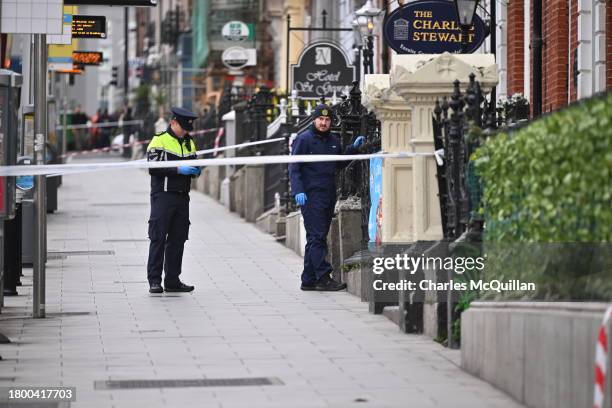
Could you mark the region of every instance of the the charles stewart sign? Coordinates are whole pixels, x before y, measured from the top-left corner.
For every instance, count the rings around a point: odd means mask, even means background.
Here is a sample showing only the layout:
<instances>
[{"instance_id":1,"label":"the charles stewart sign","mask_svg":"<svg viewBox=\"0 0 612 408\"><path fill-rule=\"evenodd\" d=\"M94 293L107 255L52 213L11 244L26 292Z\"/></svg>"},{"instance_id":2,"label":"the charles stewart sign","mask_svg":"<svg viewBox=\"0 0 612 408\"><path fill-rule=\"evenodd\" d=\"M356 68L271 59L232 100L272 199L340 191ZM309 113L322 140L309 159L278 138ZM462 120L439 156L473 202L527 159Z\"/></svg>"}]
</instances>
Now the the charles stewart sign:
<instances>
[{"instance_id":1,"label":"the charles stewart sign","mask_svg":"<svg viewBox=\"0 0 612 408\"><path fill-rule=\"evenodd\" d=\"M297 65L292 65L292 80L293 88L299 92L299 96L306 99L317 99L322 97L328 98L333 96L334 92L339 96L352 86L352 82L355 78L355 68L349 60L341 47L331 42L316 42L305 48L300 56Z\"/></svg>"},{"instance_id":2,"label":"the charles stewart sign","mask_svg":"<svg viewBox=\"0 0 612 408\"><path fill-rule=\"evenodd\" d=\"M462 36L461 28L457 21L456 10L453 1L437 0L422 0L404 4L403 6L396 9L385 18L383 30L386 40L390 47L400 54L440 54L444 52L457 53L461 52ZM485 25L479 16L475 14L472 27L467 31L466 40L468 46L467 53L472 53L478 49L487 35Z\"/></svg>"}]
</instances>

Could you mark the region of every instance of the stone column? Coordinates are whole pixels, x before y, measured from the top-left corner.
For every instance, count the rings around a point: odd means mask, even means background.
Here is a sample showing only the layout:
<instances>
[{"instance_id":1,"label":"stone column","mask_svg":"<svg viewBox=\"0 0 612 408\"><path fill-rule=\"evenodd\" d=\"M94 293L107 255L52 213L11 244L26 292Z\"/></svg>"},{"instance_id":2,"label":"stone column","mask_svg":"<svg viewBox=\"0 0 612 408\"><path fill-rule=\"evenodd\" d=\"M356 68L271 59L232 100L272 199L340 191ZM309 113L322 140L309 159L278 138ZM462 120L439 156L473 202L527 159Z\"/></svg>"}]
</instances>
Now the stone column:
<instances>
[{"instance_id":1,"label":"stone column","mask_svg":"<svg viewBox=\"0 0 612 408\"><path fill-rule=\"evenodd\" d=\"M393 91L405 99L412 112L410 143L414 152L429 153L434 151L434 142L432 118L436 100L452 94L454 80L460 80L464 87L468 83L470 73L475 73L483 91L488 92L497 82L497 69L493 56L487 54L471 55L445 54L438 55L403 55L395 58L390 77L390 86ZM413 158L413 200L413 229L412 242L421 242L415 248L415 256L424 253L428 256L445 256L445 248L430 244L431 241L439 241L443 237L436 175L437 167L434 156L419 156ZM426 291L422 293L401 292L399 301L400 319L400 330L407 332L424 332L432 337L440 336L446 321L446 303L437 291ZM438 282L446 280L446 272L421 269L413 276Z\"/></svg>"},{"instance_id":2,"label":"stone column","mask_svg":"<svg viewBox=\"0 0 612 408\"><path fill-rule=\"evenodd\" d=\"M363 104L375 113L381 124L381 143L383 152L396 152L434 153L434 144L432 118L435 101L451 94L453 89L453 82L457 79L467 85L470 73L474 72L485 93L497 82L497 71L493 55L458 55L445 53L440 55L395 55L390 75L365 75ZM430 155L394 159L385 159L383 163L382 200L382 242L387 243L422 243L412 249L418 255L429 248L428 242L441 240L443 236L436 174L437 170L435 158ZM409 292L401 292L399 297L400 329L409 332L423 332L423 313L437 311L437 298L425 298L430 305L411 300ZM370 311L379 314L387 303L377 301L372 293L370 297ZM437 316L432 325L425 321L426 331L435 333ZM427 271L417 271L419 277Z\"/></svg>"},{"instance_id":3,"label":"stone column","mask_svg":"<svg viewBox=\"0 0 612 408\"><path fill-rule=\"evenodd\" d=\"M403 98L411 111L409 146L414 153L430 153L434 151L432 119L435 101L451 94L454 80L458 79L463 85L468 83L470 73L474 72L484 92L488 92L497 82L497 69L493 54L453 54L446 53L438 55L401 55L396 57L389 78L390 90ZM409 242L441 240L442 230L436 175L436 162L433 156L413 157L412 164L412 180L406 181L411 183L412 204Z\"/></svg>"},{"instance_id":4,"label":"stone column","mask_svg":"<svg viewBox=\"0 0 612 408\"><path fill-rule=\"evenodd\" d=\"M412 158L395 158L383 160L382 200L382 214L381 236L383 242L412 242L413 232L413 185L412 181L413 163ZM362 99L363 105L376 114L377 119L381 121L381 147L383 152L404 152L412 150L410 143L412 138L411 119L411 111L409 105L389 88L390 77L386 74L372 74L365 77L364 91Z\"/></svg>"}]
</instances>

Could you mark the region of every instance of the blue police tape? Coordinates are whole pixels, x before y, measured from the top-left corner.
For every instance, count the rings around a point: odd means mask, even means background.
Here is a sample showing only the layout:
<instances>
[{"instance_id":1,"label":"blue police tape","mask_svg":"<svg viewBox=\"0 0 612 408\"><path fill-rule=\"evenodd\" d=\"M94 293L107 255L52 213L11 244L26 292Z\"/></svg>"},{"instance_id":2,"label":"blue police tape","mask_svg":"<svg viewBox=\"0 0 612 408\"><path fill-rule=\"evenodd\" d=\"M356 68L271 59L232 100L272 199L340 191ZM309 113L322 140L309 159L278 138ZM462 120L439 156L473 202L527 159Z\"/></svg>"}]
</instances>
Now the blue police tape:
<instances>
[{"instance_id":1,"label":"blue police tape","mask_svg":"<svg viewBox=\"0 0 612 408\"><path fill-rule=\"evenodd\" d=\"M421 157L435 157L439 165L444 154L441 150L430 153L415 153L407 152L340 155L291 155L257 156L199 159L175 161L154 162L140 161L133 161L106 163L95 163L32 165L0 166L0 176L44 175L55 174L53 175L82 173L87 172L132 169L169 168L183 166L194 166L198 167L207 166L242 165L260 165L286 163L302 163L334 161L368 160L372 158L398 158Z\"/></svg>"}]
</instances>

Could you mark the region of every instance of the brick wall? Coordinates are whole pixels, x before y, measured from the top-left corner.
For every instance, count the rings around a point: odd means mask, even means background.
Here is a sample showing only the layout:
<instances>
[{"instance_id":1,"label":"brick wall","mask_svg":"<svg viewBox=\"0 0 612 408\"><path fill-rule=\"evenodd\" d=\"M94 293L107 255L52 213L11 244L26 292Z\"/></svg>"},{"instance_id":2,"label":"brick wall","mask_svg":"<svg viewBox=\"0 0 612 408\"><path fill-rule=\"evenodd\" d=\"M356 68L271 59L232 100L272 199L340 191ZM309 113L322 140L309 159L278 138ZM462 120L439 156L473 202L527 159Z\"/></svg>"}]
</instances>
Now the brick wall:
<instances>
[{"instance_id":1,"label":"brick wall","mask_svg":"<svg viewBox=\"0 0 612 408\"><path fill-rule=\"evenodd\" d=\"M577 97L577 84L574 78L574 66L578 44L578 0L572 0L572 8L570 12L568 1L560 0L542 0L542 32L543 36L542 63L542 113L549 112L563 107L568 104L568 84L569 88L570 101L575 101ZM524 24L523 19L524 1L518 0L508 2L508 94L522 92L524 82L523 73L524 59L523 55L524 39ZM606 86L608 90L612 89L612 0L606 2ZM531 99L533 102L533 69L530 69L530 79ZM531 27L529 29L533 34L533 0L530 4ZM530 52L529 66L533 67L533 52ZM571 28L571 38L568 44L568 38Z\"/></svg>"},{"instance_id":2,"label":"brick wall","mask_svg":"<svg viewBox=\"0 0 612 408\"><path fill-rule=\"evenodd\" d=\"M543 113L559 109L567 104L568 68L568 36L569 32L568 9L568 2L557 0L544 0L542 13L543 25L543 35L544 39L543 50L542 72L543 80L542 88L543 92L542 99L543 104L542 109Z\"/></svg>"},{"instance_id":3,"label":"brick wall","mask_svg":"<svg viewBox=\"0 0 612 408\"><path fill-rule=\"evenodd\" d=\"M512 1L508 3L507 10L507 68L507 92L508 96L518 92L523 93L524 89L524 2L522 1Z\"/></svg>"}]
</instances>

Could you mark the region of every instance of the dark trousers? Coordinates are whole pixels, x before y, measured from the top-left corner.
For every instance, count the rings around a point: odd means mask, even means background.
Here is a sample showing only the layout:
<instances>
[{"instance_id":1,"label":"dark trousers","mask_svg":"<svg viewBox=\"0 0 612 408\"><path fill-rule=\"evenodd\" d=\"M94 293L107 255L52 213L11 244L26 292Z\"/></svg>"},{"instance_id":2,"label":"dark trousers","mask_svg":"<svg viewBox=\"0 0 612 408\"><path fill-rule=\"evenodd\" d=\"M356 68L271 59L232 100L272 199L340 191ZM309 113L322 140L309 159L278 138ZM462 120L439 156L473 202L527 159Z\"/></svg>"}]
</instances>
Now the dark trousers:
<instances>
[{"instance_id":1,"label":"dark trousers","mask_svg":"<svg viewBox=\"0 0 612 408\"><path fill-rule=\"evenodd\" d=\"M166 192L159 192L151 195L151 211L148 232L150 240L149 254L147 268L148 280L150 284L156 283L161 284L162 280L162 268L165 272L164 285L172 287L178 284L181 271L184 244L187 239L190 224L189 217L189 194L182 194Z\"/></svg>"},{"instance_id":2,"label":"dark trousers","mask_svg":"<svg viewBox=\"0 0 612 408\"><path fill-rule=\"evenodd\" d=\"M4 232L5 236L4 245L4 290L5 294L17 295L16 287L21 284L20 277L22 270L22 235L21 231L22 225L22 204L17 204L15 216L13 219L4 221Z\"/></svg>"},{"instance_id":3,"label":"dark trousers","mask_svg":"<svg viewBox=\"0 0 612 408\"><path fill-rule=\"evenodd\" d=\"M301 207L301 211L304 221L307 242L305 247L304 264L304 269L301 278L302 282L306 284L314 283L326 275L332 272L332 266L325 260L328 252L327 243L327 237L334 211L335 201L335 193L314 191L316 192L308 192L306 205Z\"/></svg>"}]
</instances>

